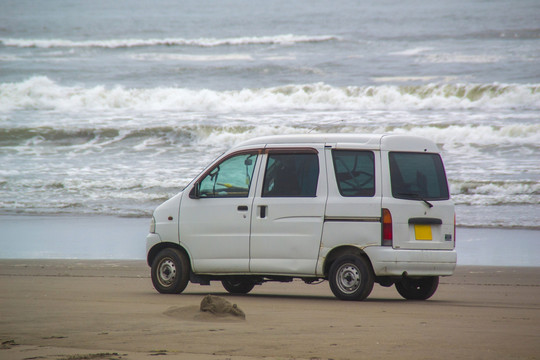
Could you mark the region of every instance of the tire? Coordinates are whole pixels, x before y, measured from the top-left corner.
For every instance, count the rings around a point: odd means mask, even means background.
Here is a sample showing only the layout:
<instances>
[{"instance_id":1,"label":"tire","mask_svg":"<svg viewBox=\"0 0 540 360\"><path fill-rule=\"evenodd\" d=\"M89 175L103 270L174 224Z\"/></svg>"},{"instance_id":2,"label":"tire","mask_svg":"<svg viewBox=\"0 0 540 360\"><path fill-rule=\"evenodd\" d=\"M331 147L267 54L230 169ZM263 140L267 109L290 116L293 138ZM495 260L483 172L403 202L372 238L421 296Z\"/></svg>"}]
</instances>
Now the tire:
<instances>
[{"instance_id":1,"label":"tire","mask_svg":"<svg viewBox=\"0 0 540 360\"><path fill-rule=\"evenodd\" d=\"M427 300L434 294L437 289L439 282L439 276L431 276L433 277L413 278L404 278L400 281L395 284L397 290L400 295L404 298L408 300Z\"/></svg>"},{"instance_id":2,"label":"tire","mask_svg":"<svg viewBox=\"0 0 540 360\"><path fill-rule=\"evenodd\" d=\"M223 280L222 279L222 284L225 289L231 294L246 294L250 292L254 288L255 284L251 279L247 278L228 278Z\"/></svg>"},{"instance_id":3,"label":"tire","mask_svg":"<svg viewBox=\"0 0 540 360\"><path fill-rule=\"evenodd\" d=\"M370 265L364 258L353 255L345 255L340 257L332 263L329 273L329 281L331 290L336 297L342 300L356 300L360 301L366 299L372 291L374 283L374 275Z\"/></svg>"},{"instance_id":4,"label":"tire","mask_svg":"<svg viewBox=\"0 0 540 360\"><path fill-rule=\"evenodd\" d=\"M190 264L186 255L181 250L170 248L165 248L158 253L152 264L151 273L152 282L156 290L161 293L172 294L179 294L185 289L189 281Z\"/></svg>"}]
</instances>

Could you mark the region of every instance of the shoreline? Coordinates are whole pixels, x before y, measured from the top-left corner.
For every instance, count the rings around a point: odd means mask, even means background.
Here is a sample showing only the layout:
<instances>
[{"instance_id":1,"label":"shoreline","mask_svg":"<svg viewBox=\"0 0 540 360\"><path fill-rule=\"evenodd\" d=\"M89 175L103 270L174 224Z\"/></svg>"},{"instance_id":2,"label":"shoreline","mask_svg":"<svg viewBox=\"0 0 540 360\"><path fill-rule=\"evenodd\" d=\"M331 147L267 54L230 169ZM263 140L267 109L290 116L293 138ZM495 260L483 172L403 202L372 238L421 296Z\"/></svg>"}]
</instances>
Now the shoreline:
<instances>
[{"instance_id":1,"label":"shoreline","mask_svg":"<svg viewBox=\"0 0 540 360\"><path fill-rule=\"evenodd\" d=\"M0 215L0 259L48 259L143 260L146 256L146 238L150 219L143 217L119 217L99 215L67 215ZM456 227L456 248L458 252L458 265L501 266L540 267L540 259L536 256L540 251L540 230L517 228L494 228Z\"/></svg>"},{"instance_id":2,"label":"shoreline","mask_svg":"<svg viewBox=\"0 0 540 360\"><path fill-rule=\"evenodd\" d=\"M403 360L472 358L479 359L536 359L540 349L540 268L458 266L455 276L442 278L437 292L428 301L408 301L401 298L395 289L376 286L369 298L361 302L340 301L333 297L328 284L308 285L299 280L288 283L267 283L256 287L249 295L229 295L217 281L206 287L190 283L183 294L177 295L158 294L152 286L147 265L142 260L0 260L0 287L11 290L0 292L0 357L5 360L44 359L77 359L140 360L159 355L181 360L229 360L319 359L350 360L362 358ZM245 311L246 320L200 314L199 304L206 294L221 296Z\"/></svg>"}]
</instances>

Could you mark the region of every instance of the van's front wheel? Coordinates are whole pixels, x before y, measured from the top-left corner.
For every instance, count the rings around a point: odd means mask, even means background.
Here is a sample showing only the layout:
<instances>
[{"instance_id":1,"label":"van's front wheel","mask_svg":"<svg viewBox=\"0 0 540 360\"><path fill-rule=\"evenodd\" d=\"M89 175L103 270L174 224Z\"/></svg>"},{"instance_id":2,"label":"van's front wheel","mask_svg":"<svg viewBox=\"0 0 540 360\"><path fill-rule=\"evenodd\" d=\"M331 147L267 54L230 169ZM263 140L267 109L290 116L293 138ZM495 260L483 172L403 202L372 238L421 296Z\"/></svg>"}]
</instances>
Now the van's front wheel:
<instances>
[{"instance_id":1,"label":"van's front wheel","mask_svg":"<svg viewBox=\"0 0 540 360\"><path fill-rule=\"evenodd\" d=\"M404 278L400 281L395 284L397 290L400 295L404 298L410 300L425 300L429 298L434 294L437 289L439 282L439 276L432 276L430 277L424 277L415 279L413 278Z\"/></svg>"},{"instance_id":2,"label":"van's front wheel","mask_svg":"<svg viewBox=\"0 0 540 360\"><path fill-rule=\"evenodd\" d=\"M369 296L373 288L374 282L374 276L370 266L364 258L353 255L345 255L340 257L332 263L329 273L329 281L331 290L336 297L342 300L363 300Z\"/></svg>"},{"instance_id":3,"label":"van's front wheel","mask_svg":"<svg viewBox=\"0 0 540 360\"><path fill-rule=\"evenodd\" d=\"M176 249L170 248L166 248L159 252L152 264L151 271L151 276L153 284L157 291L161 293L177 294L182 292L186 287L189 281L189 261L186 255L182 252Z\"/></svg>"}]
</instances>

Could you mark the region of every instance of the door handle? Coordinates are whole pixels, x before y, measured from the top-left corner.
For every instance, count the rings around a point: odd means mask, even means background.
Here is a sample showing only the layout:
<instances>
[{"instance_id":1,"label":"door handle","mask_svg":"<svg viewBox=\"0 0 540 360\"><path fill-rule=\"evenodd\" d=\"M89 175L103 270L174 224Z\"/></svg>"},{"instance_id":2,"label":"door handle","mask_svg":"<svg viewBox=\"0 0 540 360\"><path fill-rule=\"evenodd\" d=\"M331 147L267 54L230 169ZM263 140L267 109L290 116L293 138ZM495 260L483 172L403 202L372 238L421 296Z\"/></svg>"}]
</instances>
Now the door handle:
<instances>
[{"instance_id":1,"label":"door handle","mask_svg":"<svg viewBox=\"0 0 540 360\"><path fill-rule=\"evenodd\" d=\"M241 205L237 207L237 210L240 211L246 211L248 210L248 206L244 205Z\"/></svg>"},{"instance_id":2,"label":"door handle","mask_svg":"<svg viewBox=\"0 0 540 360\"><path fill-rule=\"evenodd\" d=\"M260 218L266 218L266 214L267 206L263 205L261 206L259 206L260 214Z\"/></svg>"}]
</instances>

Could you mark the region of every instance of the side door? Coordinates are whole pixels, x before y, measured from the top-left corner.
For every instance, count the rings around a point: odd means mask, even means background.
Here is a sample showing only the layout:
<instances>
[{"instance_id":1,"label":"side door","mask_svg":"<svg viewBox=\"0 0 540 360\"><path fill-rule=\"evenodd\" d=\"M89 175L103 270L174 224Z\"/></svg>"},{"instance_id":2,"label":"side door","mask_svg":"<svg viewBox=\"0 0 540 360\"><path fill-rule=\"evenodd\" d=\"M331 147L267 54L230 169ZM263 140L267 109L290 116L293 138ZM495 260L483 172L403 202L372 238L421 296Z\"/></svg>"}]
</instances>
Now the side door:
<instances>
[{"instance_id":1,"label":"side door","mask_svg":"<svg viewBox=\"0 0 540 360\"><path fill-rule=\"evenodd\" d=\"M193 271L201 273L236 273L249 272L249 245L251 213L254 190L254 175L258 166L258 152L251 150L232 154L226 157L202 174L200 178L186 190L187 194L183 197L180 208L180 220L179 227L180 241L188 250L192 258Z\"/></svg>"},{"instance_id":2,"label":"side door","mask_svg":"<svg viewBox=\"0 0 540 360\"><path fill-rule=\"evenodd\" d=\"M325 220L321 250L321 262L319 266L321 273L324 260L328 252L338 245L355 245L359 246L374 245L381 245L381 188L379 152L369 147L362 148L359 144L336 144L334 148L326 147L329 181L328 179L328 198L325 216Z\"/></svg>"},{"instance_id":3,"label":"side door","mask_svg":"<svg viewBox=\"0 0 540 360\"><path fill-rule=\"evenodd\" d=\"M302 148L267 147L262 158L256 193L253 204L250 249L250 269L251 273L310 275L314 275L319 252L326 200L327 186L323 144Z\"/></svg>"}]
</instances>

